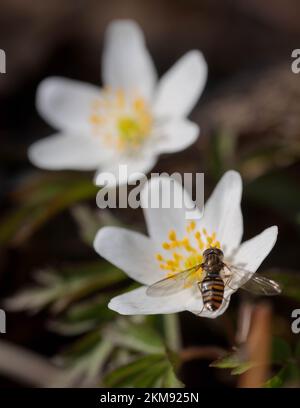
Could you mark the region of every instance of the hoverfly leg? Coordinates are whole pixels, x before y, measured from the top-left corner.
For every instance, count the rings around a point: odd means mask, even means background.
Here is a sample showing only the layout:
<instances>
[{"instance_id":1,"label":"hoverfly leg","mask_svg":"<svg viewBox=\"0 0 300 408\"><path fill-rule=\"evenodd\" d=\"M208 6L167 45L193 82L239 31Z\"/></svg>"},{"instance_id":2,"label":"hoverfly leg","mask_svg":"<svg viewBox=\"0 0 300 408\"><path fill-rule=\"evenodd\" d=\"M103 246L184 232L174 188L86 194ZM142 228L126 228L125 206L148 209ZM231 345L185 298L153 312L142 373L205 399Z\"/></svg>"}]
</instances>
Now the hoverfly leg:
<instances>
[{"instance_id":1,"label":"hoverfly leg","mask_svg":"<svg viewBox=\"0 0 300 408\"><path fill-rule=\"evenodd\" d=\"M201 316L202 313L204 309L204 303L200 312L195 315L200 316Z\"/></svg>"},{"instance_id":2,"label":"hoverfly leg","mask_svg":"<svg viewBox=\"0 0 300 408\"><path fill-rule=\"evenodd\" d=\"M232 290L235 291L238 289L238 286L235 288L229 285L229 284L232 280L234 276L234 274L233 272L228 265L224 263L223 265L225 270L226 267L228 273L224 272L224 279L228 279L227 280L225 284L225 288L227 287Z\"/></svg>"},{"instance_id":3,"label":"hoverfly leg","mask_svg":"<svg viewBox=\"0 0 300 408\"><path fill-rule=\"evenodd\" d=\"M202 297L201 285L201 282L197 282L197 286ZM200 316L201 316L201 315L203 311L205 306L204 307L204 303L200 312L195 315Z\"/></svg>"},{"instance_id":4,"label":"hoverfly leg","mask_svg":"<svg viewBox=\"0 0 300 408\"><path fill-rule=\"evenodd\" d=\"M232 290L236 290L237 289L232 287L228 284L232 281L233 275L231 275L228 279L225 284L225 289L227 287Z\"/></svg>"},{"instance_id":5,"label":"hoverfly leg","mask_svg":"<svg viewBox=\"0 0 300 408\"><path fill-rule=\"evenodd\" d=\"M225 298L224 296L221 308L222 308L226 307L227 303L228 305L230 301L230 298Z\"/></svg>"}]
</instances>

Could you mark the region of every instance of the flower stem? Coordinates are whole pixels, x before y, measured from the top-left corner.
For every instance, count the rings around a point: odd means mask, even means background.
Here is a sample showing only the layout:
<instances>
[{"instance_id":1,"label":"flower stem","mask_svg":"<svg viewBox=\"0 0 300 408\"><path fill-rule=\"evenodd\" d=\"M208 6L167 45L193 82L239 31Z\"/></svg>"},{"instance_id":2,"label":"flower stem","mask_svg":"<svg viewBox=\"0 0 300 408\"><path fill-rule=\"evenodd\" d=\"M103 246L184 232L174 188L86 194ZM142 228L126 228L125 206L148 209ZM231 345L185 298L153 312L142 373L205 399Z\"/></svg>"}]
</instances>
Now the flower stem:
<instances>
[{"instance_id":1,"label":"flower stem","mask_svg":"<svg viewBox=\"0 0 300 408\"><path fill-rule=\"evenodd\" d=\"M166 340L167 346L173 351L179 351L181 347L181 340L180 325L179 318L178 314L168 314L163 316L164 320L164 325Z\"/></svg>"}]
</instances>

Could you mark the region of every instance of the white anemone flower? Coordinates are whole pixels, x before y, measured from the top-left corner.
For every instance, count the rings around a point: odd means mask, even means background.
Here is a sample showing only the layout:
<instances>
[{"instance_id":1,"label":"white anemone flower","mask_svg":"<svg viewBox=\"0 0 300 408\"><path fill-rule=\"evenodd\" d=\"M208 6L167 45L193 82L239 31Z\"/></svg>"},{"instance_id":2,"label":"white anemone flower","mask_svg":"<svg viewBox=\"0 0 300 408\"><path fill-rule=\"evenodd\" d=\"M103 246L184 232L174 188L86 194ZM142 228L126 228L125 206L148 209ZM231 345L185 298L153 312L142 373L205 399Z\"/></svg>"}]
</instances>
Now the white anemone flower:
<instances>
[{"instance_id":1,"label":"white anemone flower","mask_svg":"<svg viewBox=\"0 0 300 408\"><path fill-rule=\"evenodd\" d=\"M46 78L38 87L36 104L39 114L52 126L59 131L53 135L32 144L28 154L32 163L38 167L50 170L97 170L95 181L98 185L103 184L101 174L108 173L115 175L116 183L122 184L136 179L135 173L148 173L154 166L160 153L179 152L195 142L199 133L199 127L187 118L202 92L207 78L207 65L200 51L194 50L188 52L158 81L154 65L146 46L142 30L135 22L128 20L116 20L109 25L105 35L102 68L103 88L74 80L58 77ZM119 164L127 165L127 176L119 172Z\"/></svg>"},{"instance_id":2,"label":"white anemone flower","mask_svg":"<svg viewBox=\"0 0 300 408\"><path fill-rule=\"evenodd\" d=\"M157 208L146 208L145 203L150 195L157 191L157 183L161 183L162 201L164 192L169 191L171 179L167 177L153 178L144 187L141 198L149 236L118 227L105 227L99 230L94 241L94 247L98 254L125 272L131 278L143 285L139 288L113 298L109 304L109 308L123 315L158 314L166 314L184 311L188 311L201 316L212 318L219 316L227 309L231 295L254 274L273 247L277 238L278 230L276 226L272 226L253 238L241 243L243 231L243 219L240 205L242 190L242 184L240 174L234 171L228 171L221 179L205 206L203 217L199 211L198 219L191 221L186 220L186 209L173 207L169 209ZM190 278L190 282L179 293L158 297L149 296L146 292L148 287L158 281L195 265L199 265L203 259L203 251L209 247L218 247L224 252L224 262L233 265L242 265L247 272L232 277L232 284L225 286L225 292L222 306L216 311L210 311L203 307L202 296L196 284L200 280L203 273L201 268ZM176 197L184 196L185 202L191 199L188 193L184 191L179 183L175 182L173 191Z\"/></svg>"}]
</instances>

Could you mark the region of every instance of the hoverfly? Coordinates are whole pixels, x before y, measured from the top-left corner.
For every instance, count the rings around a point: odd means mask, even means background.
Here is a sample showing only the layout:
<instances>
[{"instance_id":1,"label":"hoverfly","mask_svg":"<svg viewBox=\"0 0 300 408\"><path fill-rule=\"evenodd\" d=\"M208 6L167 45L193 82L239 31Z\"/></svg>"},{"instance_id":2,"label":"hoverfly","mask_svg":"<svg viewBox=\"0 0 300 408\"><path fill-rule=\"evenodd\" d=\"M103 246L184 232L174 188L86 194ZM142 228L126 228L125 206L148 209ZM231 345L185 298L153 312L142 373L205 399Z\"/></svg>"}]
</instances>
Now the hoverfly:
<instances>
[{"instance_id":1,"label":"hoverfly","mask_svg":"<svg viewBox=\"0 0 300 408\"><path fill-rule=\"evenodd\" d=\"M223 252L218 248L213 247L206 249L203 253L203 263L194 266L178 273L172 276L159 281L148 287L146 294L155 297L164 296L174 294L184 289L189 278L194 272L201 268L205 273L204 278L196 283L203 299L203 303L205 308L210 311L215 311L219 309L223 303L225 287L227 286L233 290L237 290L238 287L234 288L229 286L233 276L238 274L241 278L241 282L237 285L243 289L258 295L260 294L267 295L276 295L281 293L281 289L278 283L265 277L258 275L253 275L253 273L236 266L228 265L223 262L224 256Z\"/></svg>"}]
</instances>

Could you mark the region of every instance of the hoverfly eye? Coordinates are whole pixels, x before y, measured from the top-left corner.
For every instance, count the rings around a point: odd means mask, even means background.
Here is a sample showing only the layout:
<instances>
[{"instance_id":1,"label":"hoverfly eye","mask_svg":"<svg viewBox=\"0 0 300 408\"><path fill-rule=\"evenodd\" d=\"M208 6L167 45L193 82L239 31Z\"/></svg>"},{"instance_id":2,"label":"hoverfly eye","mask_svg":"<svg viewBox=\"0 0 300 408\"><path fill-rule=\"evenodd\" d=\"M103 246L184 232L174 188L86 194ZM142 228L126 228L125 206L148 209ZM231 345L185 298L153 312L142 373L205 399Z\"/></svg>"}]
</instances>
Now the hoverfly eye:
<instances>
[{"instance_id":1,"label":"hoverfly eye","mask_svg":"<svg viewBox=\"0 0 300 408\"><path fill-rule=\"evenodd\" d=\"M223 252L219 249L218 248L217 255L221 258L225 257L224 256Z\"/></svg>"}]
</instances>

